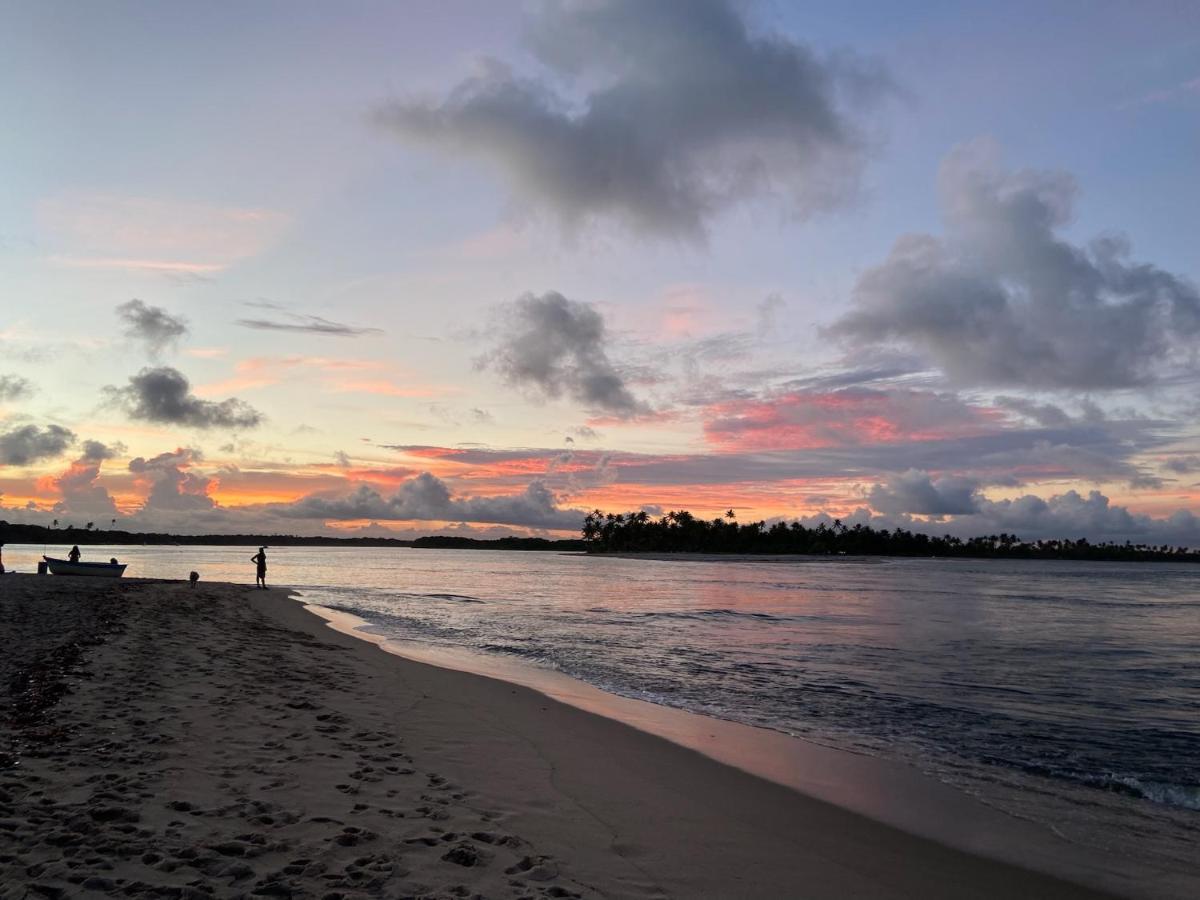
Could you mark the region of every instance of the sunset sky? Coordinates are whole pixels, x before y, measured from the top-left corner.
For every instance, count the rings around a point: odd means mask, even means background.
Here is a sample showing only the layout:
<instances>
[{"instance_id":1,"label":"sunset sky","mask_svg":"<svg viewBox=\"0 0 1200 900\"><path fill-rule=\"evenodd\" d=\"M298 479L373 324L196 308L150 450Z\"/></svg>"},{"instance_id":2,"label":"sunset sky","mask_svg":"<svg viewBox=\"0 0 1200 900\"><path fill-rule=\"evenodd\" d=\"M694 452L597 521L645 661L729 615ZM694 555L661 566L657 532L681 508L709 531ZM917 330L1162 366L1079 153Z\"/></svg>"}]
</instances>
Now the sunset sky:
<instances>
[{"instance_id":1,"label":"sunset sky","mask_svg":"<svg viewBox=\"0 0 1200 900\"><path fill-rule=\"evenodd\" d=\"M740 521L830 517L938 532L1200 543L1200 5L1174 2L648 2L438 3L3 3L0 78L0 519L196 532L563 534L576 531L584 510L688 509L707 518L733 507Z\"/></svg>"}]
</instances>

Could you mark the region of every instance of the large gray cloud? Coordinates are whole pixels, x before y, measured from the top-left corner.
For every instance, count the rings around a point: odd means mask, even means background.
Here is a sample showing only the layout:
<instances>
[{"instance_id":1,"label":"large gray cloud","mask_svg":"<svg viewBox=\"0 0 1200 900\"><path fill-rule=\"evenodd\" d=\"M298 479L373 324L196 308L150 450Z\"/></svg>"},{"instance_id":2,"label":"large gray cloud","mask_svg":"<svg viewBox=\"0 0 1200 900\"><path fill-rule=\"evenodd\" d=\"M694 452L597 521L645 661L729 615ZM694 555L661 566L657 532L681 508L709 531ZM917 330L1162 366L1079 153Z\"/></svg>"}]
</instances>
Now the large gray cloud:
<instances>
[{"instance_id":1,"label":"large gray cloud","mask_svg":"<svg viewBox=\"0 0 1200 900\"><path fill-rule=\"evenodd\" d=\"M1130 260L1128 243L1110 236L1077 247L1059 234L1071 218L1076 183L1063 172L1007 171L997 164L995 147L983 141L955 150L942 164L940 182L946 227L945 238L910 234L898 240L886 261L862 275L854 291L855 309L834 324L833 332L854 343L898 342L924 353L958 383L1054 389L1108 389L1151 383L1174 365L1194 366L1196 340L1200 333L1200 294L1194 284L1153 266Z\"/></svg>"},{"instance_id":2,"label":"large gray cloud","mask_svg":"<svg viewBox=\"0 0 1200 900\"><path fill-rule=\"evenodd\" d=\"M979 482L973 479L954 476L947 476L932 480L929 474L914 469L891 477L886 484L875 484L867 496L873 509L886 514L915 514L939 518L949 515L958 515L976 512L982 499Z\"/></svg>"},{"instance_id":3,"label":"large gray cloud","mask_svg":"<svg viewBox=\"0 0 1200 900\"><path fill-rule=\"evenodd\" d=\"M213 509L216 505L207 492L213 484L213 479L189 469L203 459L201 453L193 448L179 448L150 458L138 457L129 462L129 471L139 478L150 482L150 489L142 512L167 511L201 511Z\"/></svg>"},{"instance_id":4,"label":"large gray cloud","mask_svg":"<svg viewBox=\"0 0 1200 900\"><path fill-rule=\"evenodd\" d=\"M123 324L123 332L126 337L141 342L152 357L157 357L169 347L176 343L188 330L185 320L172 315L160 307L149 305L138 299L133 299L116 307L118 316Z\"/></svg>"},{"instance_id":5,"label":"large gray cloud","mask_svg":"<svg viewBox=\"0 0 1200 900\"><path fill-rule=\"evenodd\" d=\"M888 83L878 67L841 54L824 58L783 35L753 36L735 3L725 0L584 0L540 5L529 23L529 44L548 77L520 77L504 64L488 60L480 73L456 86L442 102L395 101L378 110L378 119L404 138L421 140L485 158L502 170L519 199L551 211L571 227L599 217L616 217L645 232L697 238L714 212L753 194L769 190L788 194L794 211L805 214L840 201L854 185L863 157L863 143L849 115L884 92Z\"/></svg>"},{"instance_id":6,"label":"large gray cloud","mask_svg":"<svg viewBox=\"0 0 1200 900\"><path fill-rule=\"evenodd\" d=\"M25 378L15 375L0 375L0 403L11 402L26 399L32 395L34 391L32 384Z\"/></svg>"},{"instance_id":7,"label":"large gray cloud","mask_svg":"<svg viewBox=\"0 0 1200 900\"><path fill-rule=\"evenodd\" d=\"M574 530L580 527L585 513L581 510L558 508L556 495L540 480L533 481L521 493L501 496L454 498L446 484L427 471L404 482L393 496L386 497L364 484L349 496L338 498L310 496L290 504L274 507L273 512L284 517L345 520L431 520L459 522L495 523L550 530Z\"/></svg>"},{"instance_id":8,"label":"large gray cloud","mask_svg":"<svg viewBox=\"0 0 1200 900\"><path fill-rule=\"evenodd\" d=\"M198 428L248 428L260 425L263 415L242 400L232 398L221 401L204 400L191 393L189 382L183 374L173 367L143 368L137 375L130 377L128 386L120 388L106 387L109 397L124 408L130 417L155 423L181 425Z\"/></svg>"},{"instance_id":9,"label":"large gray cloud","mask_svg":"<svg viewBox=\"0 0 1200 900\"><path fill-rule=\"evenodd\" d=\"M0 433L0 465L23 466L45 459L53 458L60 455L75 442L76 436L70 429L54 424L42 427L30 424L14 428Z\"/></svg>"},{"instance_id":10,"label":"large gray cloud","mask_svg":"<svg viewBox=\"0 0 1200 900\"><path fill-rule=\"evenodd\" d=\"M570 300L552 290L541 296L527 294L502 309L501 334L498 345L483 358L482 364L495 369L509 385L532 389L543 397L556 398L566 395L589 408L628 418L646 410L646 406L631 393L622 374L608 357L608 334L603 318L590 304Z\"/></svg>"}]
</instances>

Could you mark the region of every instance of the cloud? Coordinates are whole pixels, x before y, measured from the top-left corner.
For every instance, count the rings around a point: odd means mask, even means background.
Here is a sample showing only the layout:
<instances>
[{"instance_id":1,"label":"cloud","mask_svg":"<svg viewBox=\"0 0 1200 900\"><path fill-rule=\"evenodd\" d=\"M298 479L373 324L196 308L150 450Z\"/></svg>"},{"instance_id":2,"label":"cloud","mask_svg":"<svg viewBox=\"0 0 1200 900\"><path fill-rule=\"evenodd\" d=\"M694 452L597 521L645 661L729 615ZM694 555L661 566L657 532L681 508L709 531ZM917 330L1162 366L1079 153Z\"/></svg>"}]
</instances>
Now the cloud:
<instances>
[{"instance_id":1,"label":"cloud","mask_svg":"<svg viewBox=\"0 0 1200 900\"><path fill-rule=\"evenodd\" d=\"M1176 474L1190 474L1196 472L1200 472L1200 455L1188 455L1171 458L1164 463L1164 467L1168 470Z\"/></svg>"},{"instance_id":2,"label":"cloud","mask_svg":"<svg viewBox=\"0 0 1200 900\"><path fill-rule=\"evenodd\" d=\"M792 391L761 398L739 398L712 404L703 411L705 437L709 442L727 449L797 449L922 441L981 434L998 427L1000 417L993 410L969 404L953 394L901 389L879 390L859 387L830 391Z\"/></svg>"},{"instance_id":3,"label":"cloud","mask_svg":"<svg viewBox=\"0 0 1200 900\"><path fill-rule=\"evenodd\" d=\"M34 392L33 385L25 378L15 375L0 375L0 403L13 402L29 398Z\"/></svg>"},{"instance_id":4,"label":"cloud","mask_svg":"<svg viewBox=\"0 0 1200 900\"><path fill-rule=\"evenodd\" d=\"M722 0L594 1L540 4L529 24L529 44L546 77L521 77L503 63L486 59L478 73L459 84L440 102L394 101L377 109L376 120L403 138L482 157L497 166L519 200L553 213L570 229L602 217L620 220L645 233L698 239L717 211L762 193L786 194L791 210L802 215L833 206L853 190L864 157L864 142L850 115L891 89L879 67L842 54L825 58L782 34L752 35L736 4Z\"/></svg>"},{"instance_id":5,"label":"cloud","mask_svg":"<svg viewBox=\"0 0 1200 900\"><path fill-rule=\"evenodd\" d=\"M632 395L622 375L608 357L608 335L603 318L591 305L568 299L552 290L541 296L527 294L502 309L501 337L498 345L481 360L481 364L498 372L508 385L531 389L544 398L558 398L565 395L591 409L626 418L648 411L647 407Z\"/></svg>"},{"instance_id":6,"label":"cloud","mask_svg":"<svg viewBox=\"0 0 1200 900\"><path fill-rule=\"evenodd\" d=\"M282 313L286 318L285 322L275 319L238 319L236 324L252 329L307 333L321 335L353 338L373 334L383 334L382 329L371 327L358 327L325 319L318 316L293 313L282 309Z\"/></svg>"},{"instance_id":7,"label":"cloud","mask_svg":"<svg viewBox=\"0 0 1200 900\"><path fill-rule=\"evenodd\" d=\"M855 308L832 326L832 333L854 344L898 343L923 353L960 384L1012 386L1045 389L1119 389L1152 383L1174 367L1195 368L1195 342L1200 333L1200 296L1195 285L1150 264L1131 261L1127 241L1108 236L1079 247L1059 235L1071 218L1076 185L1066 173L1003 169L992 143L978 142L956 149L943 163L939 177L947 235L941 238L916 233L899 238L885 262L863 274L854 290Z\"/></svg>"},{"instance_id":8,"label":"cloud","mask_svg":"<svg viewBox=\"0 0 1200 900\"><path fill-rule=\"evenodd\" d=\"M156 358L188 332L186 321L181 318L173 316L163 308L149 305L138 299L133 299L116 307L119 317L124 325L124 333L126 337L143 343L151 357Z\"/></svg>"},{"instance_id":9,"label":"cloud","mask_svg":"<svg viewBox=\"0 0 1200 900\"><path fill-rule=\"evenodd\" d=\"M60 475L52 480L62 499L55 507L55 511L61 513L71 512L80 515L94 515L117 516L117 509L115 503L105 487L96 483L103 463L124 452L125 448L120 444L107 445L96 440L86 440L83 445L83 453Z\"/></svg>"},{"instance_id":10,"label":"cloud","mask_svg":"<svg viewBox=\"0 0 1200 900\"><path fill-rule=\"evenodd\" d=\"M980 484L974 479L950 476L933 480L928 473L918 471L914 469L891 477L885 485L877 484L869 491L868 498L873 509L885 514L915 514L939 518L949 515L969 514L977 511L982 498L979 492Z\"/></svg>"},{"instance_id":11,"label":"cloud","mask_svg":"<svg viewBox=\"0 0 1200 900\"><path fill-rule=\"evenodd\" d=\"M198 428L248 428L258 426L263 420L262 414L241 400L232 398L217 402L200 399L191 392L187 378L174 368L164 366L156 368L144 368L137 375L130 377L128 386L121 388L109 387L105 389L112 400L122 406L131 418L162 424L181 425Z\"/></svg>"},{"instance_id":12,"label":"cloud","mask_svg":"<svg viewBox=\"0 0 1200 900\"><path fill-rule=\"evenodd\" d=\"M151 458L138 457L130 461L128 470L142 481L149 483L150 488L142 511L192 511L212 509L217 505L207 493L217 485L214 479L188 470L203 459L201 453L193 448L178 448L173 451L165 452Z\"/></svg>"},{"instance_id":13,"label":"cloud","mask_svg":"<svg viewBox=\"0 0 1200 900\"><path fill-rule=\"evenodd\" d=\"M309 496L290 504L274 507L275 512L283 517L346 520L429 520L459 522L493 523L552 530L575 530L581 526L584 511L558 508L556 495L539 479L532 482L519 494L484 497L454 498L447 484L427 471L404 482L393 496L386 497L364 484L349 496L338 498Z\"/></svg>"},{"instance_id":14,"label":"cloud","mask_svg":"<svg viewBox=\"0 0 1200 900\"><path fill-rule=\"evenodd\" d=\"M41 428L35 425L26 425L0 433L0 465L23 466L42 460L58 456L75 443L76 437L74 433L65 427L54 424Z\"/></svg>"},{"instance_id":15,"label":"cloud","mask_svg":"<svg viewBox=\"0 0 1200 900\"><path fill-rule=\"evenodd\" d=\"M972 478L982 484L1012 486L1049 481L1077 480L1091 483L1142 482L1147 475L1144 460L1153 459L1178 441L1180 431L1172 423L1143 419L1090 422L1075 420L1062 427L1031 427L985 407L943 405L936 400L902 398L889 406L887 395L833 409L842 419L810 425L807 410L764 411L763 416L793 417L792 423L776 426L785 432L777 438L755 432L753 415L746 434L733 429L722 435L715 452L657 454L573 449L572 471L582 474L608 456L607 465L624 485L643 485L659 490L696 486L728 486L731 491L743 491L746 485L774 484L780 492L798 481L875 482L913 469ZM462 474L486 480L490 488L523 483L536 472L561 492L571 485L547 473L545 460L559 458L562 448L505 449L408 445L385 445L441 474ZM864 422L884 434L895 433L896 440L876 440L859 425Z\"/></svg>"},{"instance_id":16,"label":"cloud","mask_svg":"<svg viewBox=\"0 0 1200 900\"><path fill-rule=\"evenodd\" d=\"M288 215L272 210L232 207L106 194L67 192L39 201L35 213L38 226L63 253L50 258L52 262L72 267L114 269L162 273L169 276L202 277L220 272L237 261L259 254L278 239L289 223Z\"/></svg>"},{"instance_id":17,"label":"cloud","mask_svg":"<svg viewBox=\"0 0 1200 900\"><path fill-rule=\"evenodd\" d=\"M1101 492L1093 490L1085 496L1073 490L1046 498L1030 494L1013 499L992 501L980 498L974 511L949 518L933 527L929 522L906 515L873 515L864 508L842 519L848 525L859 523L886 528L902 527L914 530L967 537L1004 533L1015 534L1022 540L1077 539L1084 537L1093 542L1110 541L1200 547L1200 518L1188 510L1179 510L1166 517L1155 517L1134 513L1124 506L1115 505ZM807 525L830 520L827 514L800 519Z\"/></svg>"}]
</instances>

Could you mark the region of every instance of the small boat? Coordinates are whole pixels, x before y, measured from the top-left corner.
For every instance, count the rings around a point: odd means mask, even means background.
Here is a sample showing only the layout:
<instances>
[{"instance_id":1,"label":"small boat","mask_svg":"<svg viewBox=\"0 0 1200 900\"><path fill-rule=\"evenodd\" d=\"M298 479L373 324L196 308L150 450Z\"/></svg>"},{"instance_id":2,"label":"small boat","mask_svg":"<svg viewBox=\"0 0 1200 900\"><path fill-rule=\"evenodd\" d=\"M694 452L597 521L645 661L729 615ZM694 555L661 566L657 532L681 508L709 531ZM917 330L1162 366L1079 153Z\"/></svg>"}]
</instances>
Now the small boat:
<instances>
[{"instance_id":1,"label":"small boat","mask_svg":"<svg viewBox=\"0 0 1200 900\"><path fill-rule=\"evenodd\" d=\"M127 564L100 562L75 562L43 556L49 570L52 575L94 576L118 578L122 576Z\"/></svg>"}]
</instances>

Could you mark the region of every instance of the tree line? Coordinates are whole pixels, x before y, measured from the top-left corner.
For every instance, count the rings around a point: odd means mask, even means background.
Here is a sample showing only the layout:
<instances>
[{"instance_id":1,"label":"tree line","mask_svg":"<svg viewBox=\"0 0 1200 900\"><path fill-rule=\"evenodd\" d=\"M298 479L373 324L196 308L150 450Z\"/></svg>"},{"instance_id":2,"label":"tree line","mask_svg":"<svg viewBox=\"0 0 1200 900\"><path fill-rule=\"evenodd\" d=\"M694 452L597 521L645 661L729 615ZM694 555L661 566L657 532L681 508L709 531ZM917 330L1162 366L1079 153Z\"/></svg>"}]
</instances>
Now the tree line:
<instances>
[{"instance_id":1,"label":"tree line","mask_svg":"<svg viewBox=\"0 0 1200 900\"><path fill-rule=\"evenodd\" d=\"M0 543L21 544L135 545L174 545L295 546L412 546L413 541L380 537L356 536L352 537L306 536L275 534L222 534L188 535L153 532L132 532L116 528L98 529L92 522L80 527L69 524L64 527L39 525L10 523L0 520Z\"/></svg>"},{"instance_id":2,"label":"tree line","mask_svg":"<svg viewBox=\"0 0 1200 900\"><path fill-rule=\"evenodd\" d=\"M746 554L883 555L890 556L1200 562L1200 551L1178 546L1107 542L1090 542L1087 538L1023 541L1014 534L1002 533L962 539L951 535L938 536L901 529L877 529L860 523L849 527L839 520L808 527L799 522L776 522L769 526L763 521L738 524L733 510L713 520L700 519L685 511L672 511L656 519L644 511L616 515L596 510L586 516L581 530L588 553L636 552Z\"/></svg>"}]
</instances>

